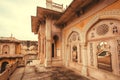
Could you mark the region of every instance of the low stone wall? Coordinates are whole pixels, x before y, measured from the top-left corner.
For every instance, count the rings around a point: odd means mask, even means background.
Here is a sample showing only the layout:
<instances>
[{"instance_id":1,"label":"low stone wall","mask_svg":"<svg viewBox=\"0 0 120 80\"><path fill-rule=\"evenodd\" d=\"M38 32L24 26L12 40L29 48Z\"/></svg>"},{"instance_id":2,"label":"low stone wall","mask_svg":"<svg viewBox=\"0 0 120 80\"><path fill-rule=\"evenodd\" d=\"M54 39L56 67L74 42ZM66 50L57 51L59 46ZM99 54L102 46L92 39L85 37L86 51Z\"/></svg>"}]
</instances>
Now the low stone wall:
<instances>
[{"instance_id":1,"label":"low stone wall","mask_svg":"<svg viewBox=\"0 0 120 80\"><path fill-rule=\"evenodd\" d=\"M16 63L12 65L7 67L7 68L4 72L0 74L0 80L8 80L10 75L12 74L17 67L18 64Z\"/></svg>"}]
</instances>

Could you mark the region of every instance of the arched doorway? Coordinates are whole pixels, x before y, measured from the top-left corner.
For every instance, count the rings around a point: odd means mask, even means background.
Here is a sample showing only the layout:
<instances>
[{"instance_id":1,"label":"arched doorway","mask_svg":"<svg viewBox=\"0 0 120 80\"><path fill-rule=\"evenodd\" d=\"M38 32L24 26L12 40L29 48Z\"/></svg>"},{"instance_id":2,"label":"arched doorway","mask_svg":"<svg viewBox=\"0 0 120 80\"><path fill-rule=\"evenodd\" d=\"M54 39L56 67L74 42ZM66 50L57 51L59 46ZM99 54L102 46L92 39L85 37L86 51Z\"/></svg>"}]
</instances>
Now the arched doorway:
<instances>
[{"instance_id":1,"label":"arched doorway","mask_svg":"<svg viewBox=\"0 0 120 80\"><path fill-rule=\"evenodd\" d=\"M10 63L6 62L3 62L1 66L1 70L0 73L4 72L6 68L6 66Z\"/></svg>"},{"instance_id":2,"label":"arched doorway","mask_svg":"<svg viewBox=\"0 0 120 80\"><path fill-rule=\"evenodd\" d=\"M2 49L2 53L5 54L9 54L10 50L10 47L8 45L4 45Z\"/></svg>"},{"instance_id":3,"label":"arched doorway","mask_svg":"<svg viewBox=\"0 0 120 80\"><path fill-rule=\"evenodd\" d=\"M59 45L59 37L56 35L53 36L53 37L52 50L52 58L56 58L57 57L57 53L58 53L57 49Z\"/></svg>"}]
</instances>

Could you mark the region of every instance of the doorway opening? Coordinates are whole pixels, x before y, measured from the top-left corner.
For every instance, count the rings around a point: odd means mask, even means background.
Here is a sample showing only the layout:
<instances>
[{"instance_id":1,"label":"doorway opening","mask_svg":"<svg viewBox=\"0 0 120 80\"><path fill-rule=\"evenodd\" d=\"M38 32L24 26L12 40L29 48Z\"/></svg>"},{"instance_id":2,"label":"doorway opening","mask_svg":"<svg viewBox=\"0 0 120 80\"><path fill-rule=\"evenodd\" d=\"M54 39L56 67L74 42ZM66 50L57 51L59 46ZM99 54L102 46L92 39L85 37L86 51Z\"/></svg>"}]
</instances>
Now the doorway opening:
<instances>
[{"instance_id":1,"label":"doorway opening","mask_svg":"<svg viewBox=\"0 0 120 80\"><path fill-rule=\"evenodd\" d=\"M52 43L52 57L54 57L54 43Z\"/></svg>"},{"instance_id":2,"label":"doorway opening","mask_svg":"<svg viewBox=\"0 0 120 80\"><path fill-rule=\"evenodd\" d=\"M53 36L53 37L52 50L52 58L57 58L57 54L58 44L59 37L56 35Z\"/></svg>"},{"instance_id":3,"label":"doorway opening","mask_svg":"<svg viewBox=\"0 0 120 80\"><path fill-rule=\"evenodd\" d=\"M8 62L3 62L1 66L1 70L0 73L4 72L6 68L6 67L8 64Z\"/></svg>"}]
</instances>

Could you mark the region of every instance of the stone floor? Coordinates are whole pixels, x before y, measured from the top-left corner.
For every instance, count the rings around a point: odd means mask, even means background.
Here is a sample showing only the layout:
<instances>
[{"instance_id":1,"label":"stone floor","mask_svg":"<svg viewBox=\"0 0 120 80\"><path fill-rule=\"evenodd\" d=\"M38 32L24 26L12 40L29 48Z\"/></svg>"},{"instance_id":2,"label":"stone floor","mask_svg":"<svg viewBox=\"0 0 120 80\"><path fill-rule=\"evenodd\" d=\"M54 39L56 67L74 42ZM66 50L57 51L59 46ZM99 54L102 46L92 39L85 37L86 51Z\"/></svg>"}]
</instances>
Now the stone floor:
<instances>
[{"instance_id":1,"label":"stone floor","mask_svg":"<svg viewBox=\"0 0 120 80\"><path fill-rule=\"evenodd\" d=\"M46 68L39 66L28 66L26 67L18 68L12 75L10 78L10 80L89 80L89 79L84 77L80 75L77 75L74 71L67 69L63 67L58 67Z\"/></svg>"},{"instance_id":2,"label":"stone floor","mask_svg":"<svg viewBox=\"0 0 120 80\"><path fill-rule=\"evenodd\" d=\"M26 68L22 67L21 68L17 68L14 72L10 77L10 80L22 80L22 77L24 73L24 69Z\"/></svg>"}]
</instances>

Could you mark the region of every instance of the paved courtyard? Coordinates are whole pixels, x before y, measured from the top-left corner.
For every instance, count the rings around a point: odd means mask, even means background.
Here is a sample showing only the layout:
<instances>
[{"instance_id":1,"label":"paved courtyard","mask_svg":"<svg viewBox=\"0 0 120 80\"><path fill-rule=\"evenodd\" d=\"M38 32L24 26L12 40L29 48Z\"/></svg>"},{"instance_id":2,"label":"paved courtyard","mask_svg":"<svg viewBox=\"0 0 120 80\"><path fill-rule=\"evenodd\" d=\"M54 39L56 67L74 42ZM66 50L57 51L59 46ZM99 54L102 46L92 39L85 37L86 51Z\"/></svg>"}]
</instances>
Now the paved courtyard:
<instances>
[{"instance_id":1,"label":"paved courtyard","mask_svg":"<svg viewBox=\"0 0 120 80\"><path fill-rule=\"evenodd\" d=\"M82 76L78 75L73 71L65 68L63 67L58 67L46 68L39 66L35 67L37 66L26 66L28 67L23 67L16 69L16 70L12 75L10 78L10 80L90 80Z\"/></svg>"}]
</instances>

